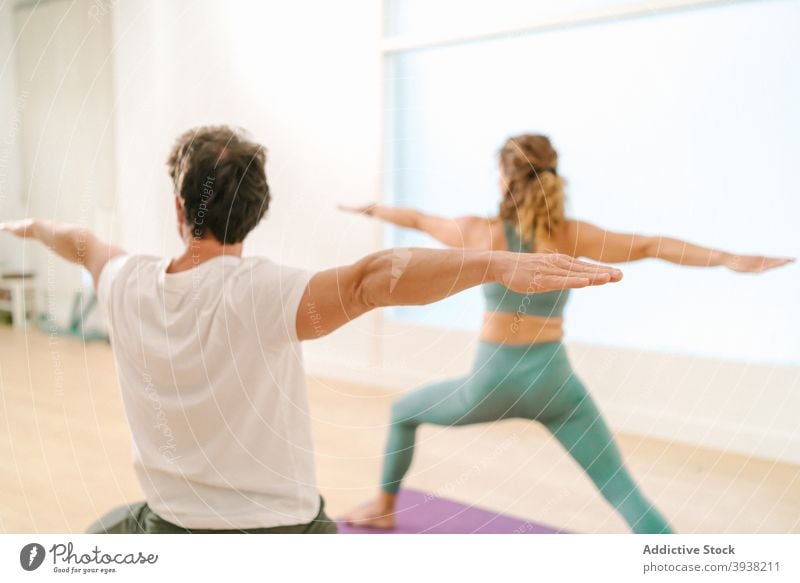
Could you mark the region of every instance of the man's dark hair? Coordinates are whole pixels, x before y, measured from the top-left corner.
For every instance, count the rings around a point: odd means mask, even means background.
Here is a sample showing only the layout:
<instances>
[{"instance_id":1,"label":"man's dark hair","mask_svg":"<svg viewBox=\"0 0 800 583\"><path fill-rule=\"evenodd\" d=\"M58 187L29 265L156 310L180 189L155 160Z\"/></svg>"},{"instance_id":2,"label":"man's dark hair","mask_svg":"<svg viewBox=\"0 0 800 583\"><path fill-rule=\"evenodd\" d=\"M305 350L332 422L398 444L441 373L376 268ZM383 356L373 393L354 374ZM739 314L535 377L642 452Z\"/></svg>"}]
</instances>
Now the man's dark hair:
<instances>
[{"instance_id":1,"label":"man's dark hair","mask_svg":"<svg viewBox=\"0 0 800 583\"><path fill-rule=\"evenodd\" d=\"M167 161L168 169L174 184L175 192L183 201L185 212L184 218L194 237L203 238L209 234L220 243L233 244L241 242L260 221L268 209L270 197L265 171L266 151L264 147L250 140L244 131L223 126L206 126L191 129L181 135L175 143Z\"/></svg>"}]
</instances>

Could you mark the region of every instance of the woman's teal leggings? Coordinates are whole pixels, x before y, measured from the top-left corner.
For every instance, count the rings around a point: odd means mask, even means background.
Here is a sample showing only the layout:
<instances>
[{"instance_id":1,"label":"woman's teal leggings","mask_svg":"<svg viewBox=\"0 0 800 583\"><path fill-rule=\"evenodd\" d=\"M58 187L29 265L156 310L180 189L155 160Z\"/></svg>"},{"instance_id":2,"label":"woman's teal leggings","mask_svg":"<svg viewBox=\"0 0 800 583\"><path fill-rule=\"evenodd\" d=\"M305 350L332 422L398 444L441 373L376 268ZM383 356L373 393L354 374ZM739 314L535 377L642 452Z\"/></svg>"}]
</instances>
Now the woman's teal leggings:
<instances>
[{"instance_id":1,"label":"woman's teal leggings","mask_svg":"<svg viewBox=\"0 0 800 583\"><path fill-rule=\"evenodd\" d=\"M620 453L592 398L572 370L564 346L559 342L528 345L502 345L480 343L473 371L467 377L426 386L399 399L392 407L392 422L386 449L382 481L383 491L396 494L412 460L417 426L423 423L450 426L489 422L510 418L524 418L538 421L545 425L581 466L604 496L619 512L635 533L669 533L671 529L663 517L641 493L623 464Z\"/></svg>"}]
</instances>

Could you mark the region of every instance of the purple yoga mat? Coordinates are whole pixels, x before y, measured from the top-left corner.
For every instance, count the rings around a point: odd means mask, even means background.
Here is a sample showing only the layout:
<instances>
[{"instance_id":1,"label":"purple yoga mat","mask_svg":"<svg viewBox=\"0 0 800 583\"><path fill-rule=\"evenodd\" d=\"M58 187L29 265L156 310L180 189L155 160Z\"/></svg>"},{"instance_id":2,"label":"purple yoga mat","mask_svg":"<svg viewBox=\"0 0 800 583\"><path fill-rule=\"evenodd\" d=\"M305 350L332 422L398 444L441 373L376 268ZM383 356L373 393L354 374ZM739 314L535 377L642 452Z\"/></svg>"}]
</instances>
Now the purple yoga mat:
<instances>
[{"instance_id":1,"label":"purple yoga mat","mask_svg":"<svg viewBox=\"0 0 800 583\"><path fill-rule=\"evenodd\" d=\"M469 534L473 533L488 534L554 534L562 531L474 506L469 506L450 500L436 497L435 495L414 490L402 489L398 497L396 527L391 530L382 530L351 526L339 520L338 527L340 534Z\"/></svg>"}]
</instances>

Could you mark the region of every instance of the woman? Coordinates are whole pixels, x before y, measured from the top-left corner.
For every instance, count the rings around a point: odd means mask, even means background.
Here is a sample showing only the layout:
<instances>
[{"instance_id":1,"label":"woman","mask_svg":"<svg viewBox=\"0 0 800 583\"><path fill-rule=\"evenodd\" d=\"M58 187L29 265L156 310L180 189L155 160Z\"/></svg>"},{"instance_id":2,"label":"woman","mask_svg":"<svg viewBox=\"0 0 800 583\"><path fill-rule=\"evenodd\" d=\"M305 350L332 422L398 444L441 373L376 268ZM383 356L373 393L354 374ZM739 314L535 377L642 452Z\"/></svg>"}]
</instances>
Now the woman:
<instances>
[{"instance_id":1,"label":"woman","mask_svg":"<svg viewBox=\"0 0 800 583\"><path fill-rule=\"evenodd\" d=\"M484 286L487 306L474 368L467 377L433 384L403 396L393 406L380 493L376 499L352 511L345 519L352 524L388 529L394 527L396 494L413 458L416 428L421 424L460 425L519 417L542 422L582 467L606 499L614 506L635 533L671 533L670 525L641 492L624 466L619 450L589 393L573 372L563 345L563 312L570 291L526 295L512 292L498 283ZM497 218L462 217L454 220L430 216L414 210L379 206L347 208L403 227L421 230L448 246L474 249L561 253L608 263L657 258L684 266L724 266L735 271L757 273L789 263L789 259L737 255L693 245L676 239L614 233L564 216L564 183L557 171L557 154L547 136L523 135L509 139L499 153L502 200Z\"/></svg>"}]
</instances>

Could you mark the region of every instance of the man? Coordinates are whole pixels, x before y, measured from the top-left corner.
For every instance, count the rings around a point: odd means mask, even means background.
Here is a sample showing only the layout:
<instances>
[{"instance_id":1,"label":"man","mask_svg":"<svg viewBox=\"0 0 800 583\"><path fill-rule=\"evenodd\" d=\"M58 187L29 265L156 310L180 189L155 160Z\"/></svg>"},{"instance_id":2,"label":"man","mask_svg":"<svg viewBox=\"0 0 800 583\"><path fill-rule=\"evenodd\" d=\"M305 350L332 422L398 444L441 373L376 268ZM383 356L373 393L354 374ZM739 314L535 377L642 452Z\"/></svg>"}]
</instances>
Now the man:
<instances>
[{"instance_id":1,"label":"man","mask_svg":"<svg viewBox=\"0 0 800 583\"><path fill-rule=\"evenodd\" d=\"M266 150L239 131L224 127L200 127L180 135L167 161L174 188L178 230L186 250L174 260L130 254L79 227L32 219L0 224L0 229L43 242L62 257L86 267L93 276L100 304L107 314L124 403L134 442L134 465L147 501L114 510L89 528L95 533L185 532L336 532L316 488L306 384L299 342L322 337L372 309L385 306L428 304L482 283L497 281L524 293L601 284L621 279L620 271L556 255L416 249L388 250L368 255L356 263L312 274L258 257L242 257L242 243L264 215L271 200L265 172Z\"/></svg>"}]
</instances>

